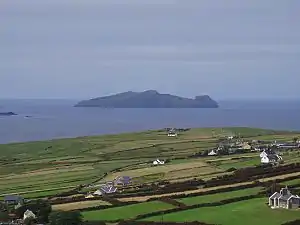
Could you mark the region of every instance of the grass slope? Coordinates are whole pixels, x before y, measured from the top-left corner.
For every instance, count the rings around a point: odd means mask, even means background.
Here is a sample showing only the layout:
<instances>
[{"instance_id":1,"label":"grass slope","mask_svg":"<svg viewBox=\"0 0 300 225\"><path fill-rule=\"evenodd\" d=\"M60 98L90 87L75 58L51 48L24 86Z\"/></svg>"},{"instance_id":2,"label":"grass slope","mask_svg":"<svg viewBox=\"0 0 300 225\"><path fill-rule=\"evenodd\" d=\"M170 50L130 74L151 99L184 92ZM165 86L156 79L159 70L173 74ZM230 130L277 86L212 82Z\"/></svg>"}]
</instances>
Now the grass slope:
<instances>
[{"instance_id":1,"label":"grass slope","mask_svg":"<svg viewBox=\"0 0 300 225\"><path fill-rule=\"evenodd\" d=\"M221 173L229 167L240 167L255 164L256 160L243 161L239 160L230 162L227 164L223 162L219 165L209 164L203 160L193 161L193 159L185 159L185 162L171 163L165 167L149 168L151 161L158 157L171 159L180 157L185 158L197 152L210 149L216 146L218 138L227 135L240 135L248 137L252 136L261 139L265 135L270 139L274 135L278 138L286 138L291 139L296 135L293 133L253 128L235 127L230 127L226 128L202 128L192 129L186 132L180 133L177 138L167 137L166 131L150 131L112 135L85 137L35 142L0 145L0 196L5 194L14 193L29 193L26 195L33 198L39 196L37 192L46 194L49 190L49 195L73 188L81 184L88 184L101 178L105 173L109 173L107 179L112 179L118 175L129 175L147 179L151 181L159 179L180 179L192 176L207 177L210 173L219 172ZM120 172L110 173L116 169L120 169Z\"/></svg>"},{"instance_id":2,"label":"grass slope","mask_svg":"<svg viewBox=\"0 0 300 225\"><path fill-rule=\"evenodd\" d=\"M221 206L213 207L207 207L183 211L164 215L163 218L164 221L180 222L191 221L202 221L208 223L226 225L251 225L255 224L272 225L280 225L288 221L292 221L300 218L299 211L287 210L280 209L276 210L271 209L265 204L267 199L265 198L260 198L239 202L233 203ZM143 220L147 221L161 221L161 216L157 216L145 219Z\"/></svg>"},{"instance_id":3,"label":"grass slope","mask_svg":"<svg viewBox=\"0 0 300 225\"><path fill-rule=\"evenodd\" d=\"M215 194L192 197L189 197L181 199L178 200L178 201L183 203L186 205L193 205L205 203L216 202L223 200L228 199L245 196L252 195L259 193L262 189L263 188L247 188L249 189L236 190L238 191L224 192Z\"/></svg>"},{"instance_id":4,"label":"grass slope","mask_svg":"<svg viewBox=\"0 0 300 225\"><path fill-rule=\"evenodd\" d=\"M135 217L141 214L145 214L147 213L170 209L175 208L172 205L158 201L154 201L152 202L148 202L136 204L120 207L111 208L102 210L83 212L82 215L83 215L85 220L100 220L111 221L123 219L130 219Z\"/></svg>"}]
</instances>

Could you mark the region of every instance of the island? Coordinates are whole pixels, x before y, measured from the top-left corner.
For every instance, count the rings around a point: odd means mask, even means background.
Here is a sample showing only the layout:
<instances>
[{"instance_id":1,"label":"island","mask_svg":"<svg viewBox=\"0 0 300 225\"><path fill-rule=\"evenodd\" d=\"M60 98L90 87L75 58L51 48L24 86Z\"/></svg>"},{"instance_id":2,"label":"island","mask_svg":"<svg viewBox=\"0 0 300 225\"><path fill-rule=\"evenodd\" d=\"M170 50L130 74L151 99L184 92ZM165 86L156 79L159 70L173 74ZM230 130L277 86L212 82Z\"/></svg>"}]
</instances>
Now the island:
<instances>
[{"instance_id":1,"label":"island","mask_svg":"<svg viewBox=\"0 0 300 225\"><path fill-rule=\"evenodd\" d=\"M18 115L16 113L12 112L0 112L0 116L13 116Z\"/></svg>"},{"instance_id":2,"label":"island","mask_svg":"<svg viewBox=\"0 0 300 225\"><path fill-rule=\"evenodd\" d=\"M181 97L173 95L167 94L162 94L154 90L150 90L142 92L132 92L132 91L120 93L113 95L96 98L81 101L74 106L77 107L90 107L113 108L217 108L219 107L218 103L207 95L197 96L194 99Z\"/></svg>"}]
</instances>

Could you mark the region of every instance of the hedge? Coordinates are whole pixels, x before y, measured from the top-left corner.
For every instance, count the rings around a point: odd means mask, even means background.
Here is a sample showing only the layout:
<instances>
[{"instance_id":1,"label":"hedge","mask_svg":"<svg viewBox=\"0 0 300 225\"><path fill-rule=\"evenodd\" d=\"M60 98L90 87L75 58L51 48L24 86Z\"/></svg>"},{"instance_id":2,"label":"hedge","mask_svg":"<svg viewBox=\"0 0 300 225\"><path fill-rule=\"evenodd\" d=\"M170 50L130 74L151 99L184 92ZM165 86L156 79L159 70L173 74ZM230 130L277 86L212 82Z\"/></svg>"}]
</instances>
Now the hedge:
<instances>
[{"instance_id":1,"label":"hedge","mask_svg":"<svg viewBox=\"0 0 300 225\"><path fill-rule=\"evenodd\" d=\"M215 225L213 224L209 224L197 221L191 222L185 222L181 223L177 222L162 222L140 221L122 221L117 224L119 225Z\"/></svg>"}]
</instances>

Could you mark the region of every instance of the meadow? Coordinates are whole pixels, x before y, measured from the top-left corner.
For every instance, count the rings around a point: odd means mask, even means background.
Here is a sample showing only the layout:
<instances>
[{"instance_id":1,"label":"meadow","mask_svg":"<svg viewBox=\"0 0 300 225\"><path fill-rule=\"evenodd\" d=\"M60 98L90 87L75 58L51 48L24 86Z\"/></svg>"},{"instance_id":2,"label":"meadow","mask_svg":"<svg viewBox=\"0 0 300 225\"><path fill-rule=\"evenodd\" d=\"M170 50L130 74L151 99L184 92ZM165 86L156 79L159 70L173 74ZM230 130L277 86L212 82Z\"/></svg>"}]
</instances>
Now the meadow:
<instances>
[{"instance_id":1,"label":"meadow","mask_svg":"<svg viewBox=\"0 0 300 225\"><path fill-rule=\"evenodd\" d=\"M210 180L216 177L230 174L229 169L238 169L260 165L259 152L249 152L244 154L234 155L199 157L192 157L217 146L221 138L232 135L240 136L245 140L292 141L294 137L300 137L300 133L252 128L235 127L227 128L198 128L178 133L178 137L168 137L164 130L101 136L83 137L67 139L0 145L1 158L0 163L0 199L4 196L10 194L19 194L29 199L50 197L57 194L79 188L82 192L95 191L99 185L118 176L129 176L133 178L133 183L130 190L136 190L136 186L149 184L150 186L159 181L165 181L172 183L195 179ZM220 201L257 194L264 191L262 186L218 193L187 197L178 197L179 194L195 194L230 187L237 187L248 184L252 184L256 181L246 181L239 183L205 188L200 186L195 190L179 190L164 194L157 194L149 192L147 195L130 197L117 197L116 200L130 204L123 206L114 205L106 209L85 210L91 207L112 205L105 200L92 200L52 205L54 210L83 210L82 214L86 220L97 221L112 221L134 219L138 216L154 212L162 212L178 207L159 200L152 200L152 198L168 197L187 206ZM164 214L163 221L192 221L197 220L213 224L232 225L239 224L242 220L244 225L253 224L270 224L274 225L300 218L295 211L281 210L272 210L266 206L267 197L236 202L214 207L204 207ZM299 162L299 151L288 151L283 153L284 164ZM265 182L298 175L298 172L256 180L261 182ZM153 166L152 161L158 158L164 160L168 160L166 164L161 166ZM283 185L299 185L299 178L282 182ZM147 217L145 220L154 221L161 221L162 216ZM134 200L141 203L132 204ZM124 192L129 191L125 187Z\"/></svg>"},{"instance_id":2,"label":"meadow","mask_svg":"<svg viewBox=\"0 0 300 225\"><path fill-rule=\"evenodd\" d=\"M100 221L98 220L111 221L125 219L131 219L141 214L145 214L147 213L170 209L175 207L172 205L158 201L151 201L153 202L148 202L136 204L108 209L99 210L84 212L82 214L86 220L89 220L94 221L92 220Z\"/></svg>"},{"instance_id":3,"label":"meadow","mask_svg":"<svg viewBox=\"0 0 300 225\"><path fill-rule=\"evenodd\" d=\"M248 225L258 224L271 225L280 225L286 222L295 220L300 218L299 210L272 209L265 204L267 199L265 198L256 198L258 199L244 200L246 201L237 202L220 206L198 208L196 209L181 211L176 213L164 214L163 219L165 221L181 222L196 221L202 221L208 223L214 224L231 225L241 225L239 224ZM146 221L162 221L162 216L157 216L144 219Z\"/></svg>"},{"instance_id":4,"label":"meadow","mask_svg":"<svg viewBox=\"0 0 300 225\"><path fill-rule=\"evenodd\" d=\"M163 170L162 177L169 179L178 179L186 177L186 175L196 171L194 175L201 174L206 174L223 170L208 164L203 160L188 160L184 163L171 163L163 168L151 168L151 162L157 158L168 159L185 158L193 154L215 147L217 143L218 138L228 134L237 133L241 135L259 135L276 133L275 131L252 128L200 128L181 133L177 138L169 137L168 138L165 131L149 131L137 133L86 137L67 139L0 145L1 158L0 161L0 196L11 193L29 193L45 191L53 191L61 189L71 189L79 185L92 183L98 180L102 183L101 177L108 173L108 176L103 180L109 180L119 175L124 175L129 174L134 177L141 177L153 174L160 174ZM115 172L118 168L120 172ZM48 179L44 179L46 175Z\"/></svg>"}]
</instances>

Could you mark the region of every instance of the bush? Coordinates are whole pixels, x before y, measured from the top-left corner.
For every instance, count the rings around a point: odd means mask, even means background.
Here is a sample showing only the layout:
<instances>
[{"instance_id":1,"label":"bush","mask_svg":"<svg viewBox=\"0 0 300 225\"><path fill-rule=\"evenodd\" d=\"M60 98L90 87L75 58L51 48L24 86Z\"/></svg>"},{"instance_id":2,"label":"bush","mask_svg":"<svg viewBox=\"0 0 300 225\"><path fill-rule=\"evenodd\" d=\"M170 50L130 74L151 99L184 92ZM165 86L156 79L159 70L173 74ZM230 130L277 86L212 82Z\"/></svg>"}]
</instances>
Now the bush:
<instances>
[{"instance_id":1,"label":"bush","mask_svg":"<svg viewBox=\"0 0 300 225\"><path fill-rule=\"evenodd\" d=\"M237 170L236 168L232 167L228 169L227 168L226 172L233 172Z\"/></svg>"},{"instance_id":2,"label":"bush","mask_svg":"<svg viewBox=\"0 0 300 225\"><path fill-rule=\"evenodd\" d=\"M295 220L293 221L292 221L282 224L283 225L299 225L300 224L300 220Z\"/></svg>"}]
</instances>

